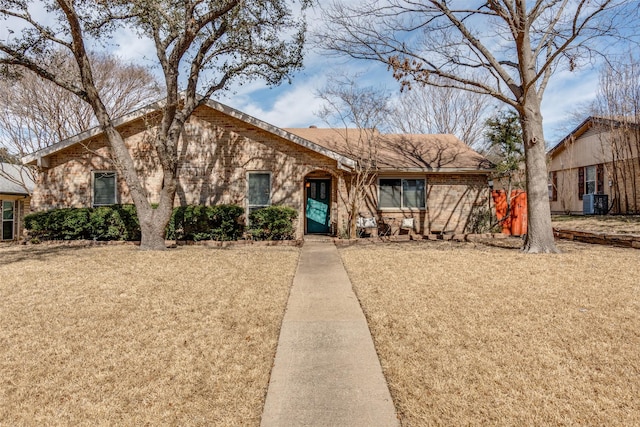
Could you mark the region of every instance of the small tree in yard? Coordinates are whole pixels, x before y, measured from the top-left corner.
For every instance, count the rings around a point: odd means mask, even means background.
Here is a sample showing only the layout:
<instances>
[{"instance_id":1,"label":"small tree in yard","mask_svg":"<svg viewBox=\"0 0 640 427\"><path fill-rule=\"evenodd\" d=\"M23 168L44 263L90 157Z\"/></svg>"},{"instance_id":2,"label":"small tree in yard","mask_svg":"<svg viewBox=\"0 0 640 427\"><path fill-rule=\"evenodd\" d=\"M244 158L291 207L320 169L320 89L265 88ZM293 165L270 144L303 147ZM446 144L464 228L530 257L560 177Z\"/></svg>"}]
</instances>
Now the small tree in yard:
<instances>
[{"instance_id":1,"label":"small tree in yard","mask_svg":"<svg viewBox=\"0 0 640 427\"><path fill-rule=\"evenodd\" d=\"M511 205L511 191L514 185L519 187L523 184L520 178L524 161L524 151L522 137L522 131L518 115L512 110L500 112L497 116L487 119L485 123L486 127L485 136L489 145L489 152L494 154L495 158L496 170L499 178L507 178L506 194L507 210L505 218L509 217Z\"/></svg>"},{"instance_id":2,"label":"small tree in yard","mask_svg":"<svg viewBox=\"0 0 640 427\"><path fill-rule=\"evenodd\" d=\"M165 249L164 233L172 212L177 187L179 158L178 143L185 123L196 108L204 103L215 93L228 87L232 81L240 82L262 77L269 84L278 84L301 66L305 26L303 18L295 18L287 0L191 0L176 2L163 0L105 1L44 0L40 1L16 0L0 0L0 15L12 33L10 38L0 42L0 65L19 67L21 73L33 73L72 93L90 106L109 143L117 171L124 177L137 210L141 228L141 249ZM112 31L130 30L152 41L158 66L162 72L166 96L153 138L152 145L162 172L162 186L158 195L159 203L154 208L122 136L113 125L113 118L98 87L93 60L88 53L89 47L105 41ZM74 76L69 75L68 67L62 67L54 53L61 49L69 53L73 59ZM309 5L309 0L299 0L303 9Z\"/></svg>"},{"instance_id":3,"label":"small tree in yard","mask_svg":"<svg viewBox=\"0 0 640 427\"><path fill-rule=\"evenodd\" d=\"M339 2L330 7L326 14L329 24L323 27L320 36L330 51L356 58L382 62L392 70L395 78L405 86L428 85L454 88L488 95L516 110L522 127L525 154L528 201L528 232L523 250L530 253L557 252L552 229L547 187L546 153L541 108L544 92L557 70L562 68L572 70L604 52L604 46L596 43L606 38L637 35L638 12L637 0L539 0L528 2L524 0L461 1L433 0L418 2L406 0L392 0L387 2L369 1L349 6Z\"/></svg>"},{"instance_id":4,"label":"small tree in yard","mask_svg":"<svg viewBox=\"0 0 640 427\"><path fill-rule=\"evenodd\" d=\"M383 120L389 115L388 98L384 91L370 87L359 87L357 83L358 77L335 78L317 95L324 101L324 105L318 115L332 127L336 124L340 126L336 131L335 138L339 141L340 151L357 161L352 173L346 174L346 191L343 202L347 208L348 221L346 232L348 238L355 238L357 234L357 222L361 208L366 199L367 194L375 180L377 168L378 152L381 142L380 128L383 124Z\"/></svg>"}]
</instances>

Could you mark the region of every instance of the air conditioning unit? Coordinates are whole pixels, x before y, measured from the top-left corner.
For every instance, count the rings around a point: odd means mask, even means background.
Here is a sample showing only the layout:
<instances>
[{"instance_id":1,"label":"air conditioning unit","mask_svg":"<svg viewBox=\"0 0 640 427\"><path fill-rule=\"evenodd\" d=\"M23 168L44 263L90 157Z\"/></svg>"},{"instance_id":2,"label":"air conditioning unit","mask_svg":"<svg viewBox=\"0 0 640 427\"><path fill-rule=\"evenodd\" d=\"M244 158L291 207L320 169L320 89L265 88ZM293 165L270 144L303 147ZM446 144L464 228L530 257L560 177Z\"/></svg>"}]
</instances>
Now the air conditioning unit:
<instances>
[{"instance_id":1,"label":"air conditioning unit","mask_svg":"<svg viewBox=\"0 0 640 427\"><path fill-rule=\"evenodd\" d=\"M583 214L588 215L606 215L608 211L608 195L604 194L583 194Z\"/></svg>"}]
</instances>

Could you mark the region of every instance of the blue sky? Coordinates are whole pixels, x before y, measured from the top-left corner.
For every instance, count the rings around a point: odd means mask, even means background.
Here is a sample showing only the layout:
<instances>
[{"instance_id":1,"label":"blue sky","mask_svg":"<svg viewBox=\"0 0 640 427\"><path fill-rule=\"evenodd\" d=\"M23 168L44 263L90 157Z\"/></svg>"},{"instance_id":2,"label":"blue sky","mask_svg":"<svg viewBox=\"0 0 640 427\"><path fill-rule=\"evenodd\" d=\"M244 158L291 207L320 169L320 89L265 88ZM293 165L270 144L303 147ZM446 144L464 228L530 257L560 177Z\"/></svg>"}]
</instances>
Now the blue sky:
<instances>
[{"instance_id":1,"label":"blue sky","mask_svg":"<svg viewBox=\"0 0 640 427\"><path fill-rule=\"evenodd\" d=\"M365 85L385 86L393 96L399 92L399 86L382 64L361 62L350 62L311 50L307 50L305 60L305 68L294 76L291 84L285 83L275 88L269 88L261 81L254 81L242 86L234 85L227 92L217 95L218 100L253 116L279 127L307 127L311 125L323 126L325 124L316 116L321 104L315 93L326 85L328 73L338 70L363 73L366 77ZM554 75L546 91L542 104L546 140L549 146L555 145L576 123L572 114L594 98L598 84L598 64L585 67L572 72L560 71ZM115 33L107 48L124 59L151 66L155 61L154 49L150 40L144 40L129 31L120 31ZM317 11L311 11L309 15L309 26L321 25L321 20L317 15ZM0 28L0 37L7 37L6 28ZM39 11L43 18L47 19L44 13Z\"/></svg>"}]
</instances>

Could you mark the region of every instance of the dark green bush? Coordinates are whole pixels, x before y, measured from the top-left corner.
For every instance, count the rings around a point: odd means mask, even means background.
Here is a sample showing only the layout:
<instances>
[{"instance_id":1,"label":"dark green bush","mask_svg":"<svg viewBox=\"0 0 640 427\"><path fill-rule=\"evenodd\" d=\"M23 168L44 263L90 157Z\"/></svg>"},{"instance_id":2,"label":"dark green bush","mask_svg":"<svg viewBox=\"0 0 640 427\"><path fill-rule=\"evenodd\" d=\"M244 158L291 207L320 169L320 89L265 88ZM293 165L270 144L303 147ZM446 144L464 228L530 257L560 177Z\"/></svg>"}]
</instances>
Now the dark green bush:
<instances>
[{"instance_id":1,"label":"dark green bush","mask_svg":"<svg viewBox=\"0 0 640 427\"><path fill-rule=\"evenodd\" d=\"M78 240L85 239L108 240L140 240L140 230L134 205L116 205L95 208L67 208L35 213L25 217L25 227L33 238L49 240Z\"/></svg>"},{"instance_id":2,"label":"dark green bush","mask_svg":"<svg viewBox=\"0 0 640 427\"><path fill-rule=\"evenodd\" d=\"M25 217L25 228L29 230L32 236L43 239L62 240L67 240L86 239L90 237L91 233L89 222L90 209L86 208L66 208L32 214Z\"/></svg>"},{"instance_id":3,"label":"dark green bush","mask_svg":"<svg viewBox=\"0 0 640 427\"><path fill-rule=\"evenodd\" d=\"M47 219L50 212L39 212L27 215L26 215L24 219L24 226L30 233L33 238L45 239L49 238L48 234L47 225Z\"/></svg>"},{"instance_id":4,"label":"dark green bush","mask_svg":"<svg viewBox=\"0 0 640 427\"><path fill-rule=\"evenodd\" d=\"M249 224L250 222L249 232L254 239L259 240L290 240L294 238L295 234L294 221L297 217L298 213L295 209L284 206L270 206L252 212L249 217Z\"/></svg>"},{"instance_id":5,"label":"dark green bush","mask_svg":"<svg viewBox=\"0 0 640 427\"><path fill-rule=\"evenodd\" d=\"M31 237L43 240L77 240L81 239L102 240L139 240L141 236L140 226L134 205L114 205L94 208L68 208L30 214L25 217L25 227L30 233ZM237 205L219 205L217 206L188 206L175 208L167 228L167 238L182 240L237 240L242 234L245 226L238 220L245 210Z\"/></svg>"},{"instance_id":6,"label":"dark green bush","mask_svg":"<svg viewBox=\"0 0 640 427\"><path fill-rule=\"evenodd\" d=\"M107 207L106 206L94 208L91 213L90 218L90 223L92 234L91 238L98 240L124 240L128 241L135 240L140 240L141 233L135 207L134 205L116 205Z\"/></svg>"},{"instance_id":7,"label":"dark green bush","mask_svg":"<svg viewBox=\"0 0 640 427\"><path fill-rule=\"evenodd\" d=\"M239 217L244 213L244 209L236 205L220 205L212 206L191 205L175 208L168 226L167 239L178 240L217 240L221 241L236 240L242 235L245 226L239 221Z\"/></svg>"}]
</instances>

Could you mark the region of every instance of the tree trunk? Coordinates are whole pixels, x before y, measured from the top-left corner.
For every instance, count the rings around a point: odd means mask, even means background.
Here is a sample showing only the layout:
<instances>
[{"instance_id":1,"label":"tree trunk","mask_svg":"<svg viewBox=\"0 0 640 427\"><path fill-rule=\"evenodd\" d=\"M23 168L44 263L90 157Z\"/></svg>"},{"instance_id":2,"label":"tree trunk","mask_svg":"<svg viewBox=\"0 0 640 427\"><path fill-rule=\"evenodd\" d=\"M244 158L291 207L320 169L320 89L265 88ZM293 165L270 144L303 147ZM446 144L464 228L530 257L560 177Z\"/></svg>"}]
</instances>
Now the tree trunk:
<instances>
[{"instance_id":1,"label":"tree trunk","mask_svg":"<svg viewBox=\"0 0 640 427\"><path fill-rule=\"evenodd\" d=\"M527 97L532 99L524 107L520 113L524 144L525 148L527 193L528 229L523 251L529 253L558 253L552 229L550 207L548 196L546 155L540 105L536 95L532 93Z\"/></svg>"},{"instance_id":2,"label":"tree trunk","mask_svg":"<svg viewBox=\"0 0 640 427\"><path fill-rule=\"evenodd\" d=\"M156 209L149 207L138 208L138 215L141 231L141 239L140 250L166 250L166 245L165 240L166 228L171 216L172 208L160 206Z\"/></svg>"}]
</instances>

